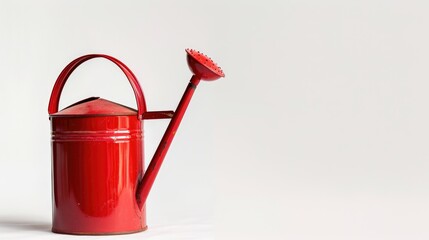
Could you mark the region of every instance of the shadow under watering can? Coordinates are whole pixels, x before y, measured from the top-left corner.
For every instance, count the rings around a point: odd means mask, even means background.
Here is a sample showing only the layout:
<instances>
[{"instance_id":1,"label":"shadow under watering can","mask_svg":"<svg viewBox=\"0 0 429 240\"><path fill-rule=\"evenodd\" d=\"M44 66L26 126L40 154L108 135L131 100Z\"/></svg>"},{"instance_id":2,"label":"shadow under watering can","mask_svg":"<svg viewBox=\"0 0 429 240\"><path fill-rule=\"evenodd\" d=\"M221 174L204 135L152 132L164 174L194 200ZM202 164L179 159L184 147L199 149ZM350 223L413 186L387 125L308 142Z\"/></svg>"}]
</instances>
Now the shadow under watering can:
<instances>
[{"instance_id":1,"label":"shadow under watering can","mask_svg":"<svg viewBox=\"0 0 429 240\"><path fill-rule=\"evenodd\" d=\"M175 111L147 111L144 96L138 80L129 68L117 59L107 55L99 54L91 54L80 57L68 64L60 74L54 86L50 99L48 110L51 122L52 142L53 223L52 231L57 233L78 234L114 234L138 232L147 229L146 221L145 202L167 152L194 92L200 80L215 80L224 76L223 71L207 56L195 50L186 49L188 65L193 75ZM137 105L137 110L97 97L88 98L78 102L58 112L59 99L63 88L69 76L79 65L93 58L104 58L113 62L123 71L130 83L135 94ZM171 120L162 138L146 171L144 173L143 130L143 120L167 118Z\"/></svg>"}]
</instances>

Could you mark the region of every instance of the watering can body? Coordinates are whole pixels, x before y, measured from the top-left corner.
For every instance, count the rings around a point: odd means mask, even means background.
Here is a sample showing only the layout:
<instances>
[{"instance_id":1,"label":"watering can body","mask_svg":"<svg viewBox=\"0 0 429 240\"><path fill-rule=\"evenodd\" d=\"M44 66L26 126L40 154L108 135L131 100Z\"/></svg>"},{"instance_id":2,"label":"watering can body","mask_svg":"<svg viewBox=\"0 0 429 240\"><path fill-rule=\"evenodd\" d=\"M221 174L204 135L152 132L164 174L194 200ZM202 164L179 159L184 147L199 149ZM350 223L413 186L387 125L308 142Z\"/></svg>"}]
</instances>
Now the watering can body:
<instances>
[{"instance_id":1,"label":"watering can body","mask_svg":"<svg viewBox=\"0 0 429 240\"><path fill-rule=\"evenodd\" d=\"M128 233L141 231L146 229L145 207L140 208L136 201L136 191L137 185L142 176L144 161L142 123L136 116L138 112L103 99L88 99L88 100L51 115L53 176L53 231L61 233L86 234Z\"/></svg>"},{"instance_id":2,"label":"watering can body","mask_svg":"<svg viewBox=\"0 0 429 240\"><path fill-rule=\"evenodd\" d=\"M143 92L137 79L128 67L117 59L107 55L97 54L89 54L76 59L67 65L58 77L51 94L48 110L51 123L51 128L53 211L53 220L52 231L57 233L78 234L116 234L142 231L147 228L144 204L138 204L139 196L137 191L144 172L143 132L143 114L147 113ZM137 104L137 110L97 97L88 98L78 102L60 111L58 109L61 93L66 82L73 71L81 64L93 58L104 58L116 64L124 73L133 89Z\"/></svg>"}]
</instances>

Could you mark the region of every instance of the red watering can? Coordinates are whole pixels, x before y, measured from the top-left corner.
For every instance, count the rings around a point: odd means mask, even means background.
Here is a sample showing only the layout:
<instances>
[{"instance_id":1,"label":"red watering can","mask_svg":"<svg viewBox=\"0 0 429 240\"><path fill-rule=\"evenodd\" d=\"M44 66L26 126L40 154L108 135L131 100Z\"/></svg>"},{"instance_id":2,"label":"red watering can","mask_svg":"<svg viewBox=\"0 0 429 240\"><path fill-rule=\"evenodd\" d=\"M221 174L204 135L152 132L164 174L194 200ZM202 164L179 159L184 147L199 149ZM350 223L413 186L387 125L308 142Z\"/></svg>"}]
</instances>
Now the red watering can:
<instances>
[{"instance_id":1,"label":"red watering can","mask_svg":"<svg viewBox=\"0 0 429 240\"><path fill-rule=\"evenodd\" d=\"M146 229L145 201L188 105L197 86L201 80L215 80L224 76L222 70L209 58L198 51L187 49L187 61L193 75L175 111L147 111L143 92L136 77L127 66L118 60L110 56L99 54L92 54L79 57L66 66L59 76L54 86L50 99L48 110L51 122L52 138L53 225L52 231L57 233L78 234L114 234L138 232ZM133 89L137 104L137 110L97 97L88 98L78 102L58 112L59 99L63 88L69 76L79 65L93 58L104 58L113 62L121 69L128 79ZM145 173L144 171L143 132L143 120L171 118L170 122L162 139Z\"/></svg>"}]
</instances>

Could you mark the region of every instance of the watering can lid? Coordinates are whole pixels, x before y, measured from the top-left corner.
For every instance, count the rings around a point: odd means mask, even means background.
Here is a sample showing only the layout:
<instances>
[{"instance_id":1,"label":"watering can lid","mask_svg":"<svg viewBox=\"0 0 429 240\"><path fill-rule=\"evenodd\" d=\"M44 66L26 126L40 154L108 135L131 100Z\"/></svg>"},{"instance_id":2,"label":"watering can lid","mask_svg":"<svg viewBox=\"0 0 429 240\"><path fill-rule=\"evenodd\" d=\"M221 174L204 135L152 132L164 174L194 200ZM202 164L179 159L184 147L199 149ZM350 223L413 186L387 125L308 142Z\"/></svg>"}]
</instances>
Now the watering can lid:
<instances>
[{"instance_id":1,"label":"watering can lid","mask_svg":"<svg viewBox=\"0 0 429 240\"><path fill-rule=\"evenodd\" d=\"M97 97L91 97L86 99L82 100L71 105L58 112L51 115L52 116L92 116L127 115L137 115L137 110L128 107L120 104Z\"/></svg>"}]
</instances>

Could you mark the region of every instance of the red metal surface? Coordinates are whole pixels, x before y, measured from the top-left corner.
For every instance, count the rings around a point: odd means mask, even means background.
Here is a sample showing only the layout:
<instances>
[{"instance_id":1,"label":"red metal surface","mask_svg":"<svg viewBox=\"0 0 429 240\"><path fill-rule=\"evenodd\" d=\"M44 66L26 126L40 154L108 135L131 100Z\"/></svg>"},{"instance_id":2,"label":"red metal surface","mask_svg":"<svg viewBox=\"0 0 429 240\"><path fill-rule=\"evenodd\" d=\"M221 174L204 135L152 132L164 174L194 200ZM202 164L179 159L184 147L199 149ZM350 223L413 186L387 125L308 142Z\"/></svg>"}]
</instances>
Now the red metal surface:
<instances>
[{"instance_id":1,"label":"red metal surface","mask_svg":"<svg viewBox=\"0 0 429 240\"><path fill-rule=\"evenodd\" d=\"M143 118L144 120L155 119L161 119L172 118L174 114L174 111L149 111L151 112L146 112L143 114Z\"/></svg>"},{"instance_id":2,"label":"red metal surface","mask_svg":"<svg viewBox=\"0 0 429 240\"><path fill-rule=\"evenodd\" d=\"M221 77L225 76L223 72L219 66L210 58L204 54L198 51L191 49L187 49L186 48L188 65L190 69L194 74L194 75L198 76L203 80L215 80Z\"/></svg>"},{"instance_id":3,"label":"red metal surface","mask_svg":"<svg viewBox=\"0 0 429 240\"><path fill-rule=\"evenodd\" d=\"M51 96L48 111L50 115L52 132L52 149L53 211L53 232L76 234L113 234L137 232L146 229L145 208L144 204L158 172L194 92L201 79L208 80L214 80L225 75L213 62L207 64L206 56L188 49L188 65L194 73L175 112L171 111L157 111L147 112L143 92L134 74L120 61L107 55L95 54L88 55L78 58L70 63L60 74L54 86ZM135 93L138 111L110 101L95 97L85 99L58 112L58 105L62 89L73 70L82 63L95 57L103 57L113 62L120 67L127 77ZM145 174L144 169L143 138L142 140L143 119L160 119L162 118L172 118Z\"/></svg>"},{"instance_id":4,"label":"red metal surface","mask_svg":"<svg viewBox=\"0 0 429 240\"><path fill-rule=\"evenodd\" d=\"M220 69L213 61L203 54L191 49L186 49L188 63L189 67L194 74L191 78L189 83L179 103L174 115L169 124L158 147L157 148L153 157L140 184L138 185L137 194L136 194L139 207L143 206L161 166L166 154L178 128L195 90L201 79L206 80L215 80L221 77L224 77L224 73ZM206 63L210 61L210 65Z\"/></svg>"},{"instance_id":5,"label":"red metal surface","mask_svg":"<svg viewBox=\"0 0 429 240\"><path fill-rule=\"evenodd\" d=\"M128 115L137 116L137 112L136 110L105 99L97 97L91 97L74 104L56 113L50 115L53 116L67 116L71 117L73 116L77 117L92 116L110 116L108 115L115 116L113 115L122 116L126 116Z\"/></svg>"},{"instance_id":6,"label":"red metal surface","mask_svg":"<svg viewBox=\"0 0 429 240\"><path fill-rule=\"evenodd\" d=\"M142 122L135 116L105 116L83 117L71 117L51 116L52 123L53 193L53 224L52 231L60 233L79 234L112 234L143 231L146 227L145 208L137 206L135 198L136 185L143 172L143 161Z\"/></svg>"},{"instance_id":7,"label":"red metal surface","mask_svg":"<svg viewBox=\"0 0 429 240\"><path fill-rule=\"evenodd\" d=\"M146 228L145 208L137 205L135 194L138 182L142 177L144 169L144 161L142 131L143 123L140 118L146 111L144 96L140 86L134 74L121 61L106 55L92 54L78 58L70 63L60 74L53 88L48 110L50 115L52 132L53 192L53 232L76 234L113 234L142 231ZM59 112L58 107L61 92L68 78L74 69L85 61L97 57L102 57L111 61L121 68L127 77L135 93L138 111L100 98L89 98L81 101Z\"/></svg>"},{"instance_id":8,"label":"red metal surface","mask_svg":"<svg viewBox=\"0 0 429 240\"><path fill-rule=\"evenodd\" d=\"M138 108L138 116L141 117L146 110L146 105L145 101L144 96L139 83L137 79L130 69L127 66L117 59L107 55L101 54L90 54L78 58L73 61L66 66L60 74L56 81L52 91L48 108L49 115L58 112L59 101L61 93L66 82L68 78L75 69L81 64L88 60L95 58L104 58L109 60L118 66L123 72L125 74L131 85L135 95Z\"/></svg>"},{"instance_id":9,"label":"red metal surface","mask_svg":"<svg viewBox=\"0 0 429 240\"><path fill-rule=\"evenodd\" d=\"M137 189L137 201L139 207L143 207L149 193L160 168L171 143L179 126L188 105L191 99L196 87L201 79L194 75L191 79L179 104L172 119L171 120L164 134L146 171L147 171Z\"/></svg>"}]
</instances>

